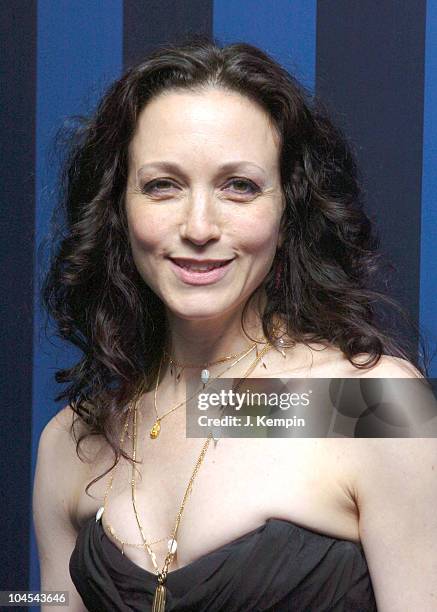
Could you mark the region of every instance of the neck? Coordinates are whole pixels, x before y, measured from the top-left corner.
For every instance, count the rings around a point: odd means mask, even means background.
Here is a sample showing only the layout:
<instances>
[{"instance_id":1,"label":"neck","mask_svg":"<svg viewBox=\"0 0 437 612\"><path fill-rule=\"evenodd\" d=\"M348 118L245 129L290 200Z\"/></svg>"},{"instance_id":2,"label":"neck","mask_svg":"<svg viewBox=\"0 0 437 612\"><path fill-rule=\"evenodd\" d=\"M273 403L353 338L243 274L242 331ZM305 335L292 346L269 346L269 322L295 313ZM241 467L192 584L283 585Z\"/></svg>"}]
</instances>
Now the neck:
<instances>
[{"instance_id":1,"label":"neck","mask_svg":"<svg viewBox=\"0 0 437 612\"><path fill-rule=\"evenodd\" d=\"M216 319L194 320L181 319L169 313L167 315L169 334L167 351L173 359L181 363L202 365L213 362L226 356L244 351L249 348L256 341L264 343L266 340L262 331L262 325L258 314L254 311L249 311L245 320L244 331L241 320L241 310Z\"/></svg>"}]
</instances>

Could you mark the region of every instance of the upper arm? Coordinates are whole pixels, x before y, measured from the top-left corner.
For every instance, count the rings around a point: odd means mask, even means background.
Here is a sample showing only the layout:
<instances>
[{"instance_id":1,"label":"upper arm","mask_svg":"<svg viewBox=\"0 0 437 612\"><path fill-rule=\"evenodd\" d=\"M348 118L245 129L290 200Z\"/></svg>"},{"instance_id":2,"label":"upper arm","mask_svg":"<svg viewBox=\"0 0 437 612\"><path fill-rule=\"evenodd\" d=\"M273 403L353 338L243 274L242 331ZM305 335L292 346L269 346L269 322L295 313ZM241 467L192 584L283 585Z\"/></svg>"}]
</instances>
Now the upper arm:
<instances>
[{"instance_id":1,"label":"upper arm","mask_svg":"<svg viewBox=\"0 0 437 612\"><path fill-rule=\"evenodd\" d=\"M379 610L386 612L402 610L428 612L437 610L437 516L435 510L437 503L437 440L433 438L417 439L370 439L366 445L366 456L360 457L363 467L357 480L357 498L359 510L359 531L369 567Z\"/></svg>"},{"instance_id":2,"label":"upper arm","mask_svg":"<svg viewBox=\"0 0 437 612\"><path fill-rule=\"evenodd\" d=\"M437 515L435 511L437 504L437 438L374 438L361 441L356 447L358 451L354 486L359 514L359 531L368 564L378 606L381 612L415 611L428 612L437 610ZM408 361L385 356L369 375L384 378L417 378L422 376Z\"/></svg>"},{"instance_id":3,"label":"upper arm","mask_svg":"<svg viewBox=\"0 0 437 612\"><path fill-rule=\"evenodd\" d=\"M41 590L69 591L69 610L76 612L84 612L86 609L80 596L77 592L69 574L69 560L75 545L77 534L71 520L71 506L78 477L78 458L74 459L75 443L69 431L72 413L71 408L65 408L46 425L40 437L33 491L33 514L40 564ZM42 611L50 609L46 606L42 606Z\"/></svg>"}]
</instances>

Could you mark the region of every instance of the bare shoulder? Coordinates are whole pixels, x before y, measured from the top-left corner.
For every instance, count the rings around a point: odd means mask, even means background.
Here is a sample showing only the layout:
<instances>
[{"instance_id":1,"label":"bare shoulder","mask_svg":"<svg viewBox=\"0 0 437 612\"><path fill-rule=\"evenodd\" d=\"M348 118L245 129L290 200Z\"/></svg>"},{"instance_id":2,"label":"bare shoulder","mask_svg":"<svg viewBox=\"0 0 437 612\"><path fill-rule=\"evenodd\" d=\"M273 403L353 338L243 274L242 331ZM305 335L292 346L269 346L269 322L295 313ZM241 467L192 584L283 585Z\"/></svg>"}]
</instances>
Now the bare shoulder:
<instances>
[{"instance_id":1,"label":"bare shoulder","mask_svg":"<svg viewBox=\"0 0 437 612\"><path fill-rule=\"evenodd\" d=\"M66 406L48 421L43 430L40 437L38 451L38 468L42 483L51 482L55 488L53 495L59 494L63 504L63 510L73 524L73 513L76 500L77 484L82 480L85 469L85 463L79 456L76 449L78 437L87 433L85 425L76 415L70 406ZM64 478L67 473L69 478Z\"/></svg>"},{"instance_id":2,"label":"bare shoulder","mask_svg":"<svg viewBox=\"0 0 437 612\"><path fill-rule=\"evenodd\" d=\"M358 370L360 376L365 377L375 377L406 378L423 378L422 374L417 369L415 366L405 359L387 355L382 355L378 362L373 367L362 370ZM365 354L361 354L355 358L355 361L364 363L369 356Z\"/></svg>"},{"instance_id":3,"label":"bare shoulder","mask_svg":"<svg viewBox=\"0 0 437 612\"><path fill-rule=\"evenodd\" d=\"M53 459L57 459L57 463L71 460L74 443L73 433L73 423L75 422L76 416L70 406L66 406L51 418L45 426L41 434L39 442L39 451L49 456Z\"/></svg>"},{"instance_id":4,"label":"bare shoulder","mask_svg":"<svg viewBox=\"0 0 437 612\"><path fill-rule=\"evenodd\" d=\"M65 407L48 422L42 432L39 441L32 500L33 517L40 564L41 590L65 590L70 593L69 610L76 612L84 612L85 608L81 599L75 588L68 571L70 558L76 542L77 531L73 518L79 484L83 478L84 463L80 460L76 452L76 441L72 433L72 425L76 416L70 407ZM42 611L46 612L47 606L42 606Z\"/></svg>"},{"instance_id":5,"label":"bare shoulder","mask_svg":"<svg viewBox=\"0 0 437 612\"><path fill-rule=\"evenodd\" d=\"M313 371L312 376L342 377L348 378L359 377L392 378L422 378L422 375L415 366L405 359L393 356L382 354L376 364L371 367L358 367L350 362L341 349L333 345L327 344L312 344L301 348L302 354L307 353L307 360L309 355L311 356L312 368ZM369 354L361 353L353 357L353 361L359 365L364 365L369 358Z\"/></svg>"},{"instance_id":6,"label":"bare shoulder","mask_svg":"<svg viewBox=\"0 0 437 612\"><path fill-rule=\"evenodd\" d=\"M65 406L48 421L41 434L40 443L47 447L51 447L55 453L57 449L63 448L67 442L69 448L73 442L73 433L74 427L77 431L77 416L71 408L70 406Z\"/></svg>"},{"instance_id":7,"label":"bare shoulder","mask_svg":"<svg viewBox=\"0 0 437 612\"><path fill-rule=\"evenodd\" d=\"M423 377L413 364L406 360L398 357L383 354L371 368L364 365L369 359L370 355L366 353L357 354L353 358L354 364L349 360L339 347L328 342L317 342L309 341L294 343L283 351L273 351L266 360L267 364L263 369L259 363L254 376L265 377L353 378L358 377L393 378L419 378Z\"/></svg>"},{"instance_id":8,"label":"bare shoulder","mask_svg":"<svg viewBox=\"0 0 437 612\"><path fill-rule=\"evenodd\" d=\"M50 420L46 425L41 435L41 439L47 439L56 447L68 450L66 459L71 458L76 462L76 457L79 462L77 465L95 460L95 454L100 451L102 444L102 437L97 435L87 436L90 432L90 428L68 404L56 414ZM80 438L84 440L80 447L80 458L77 453L77 442Z\"/></svg>"},{"instance_id":9,"label":"bare shoulder","mask_svg":"<svg viewBox=\"0 0 437 612\"><path fill-rule=\"evenodd\" d=\"M88 429L85 423L78 416L68 404L52 417L45 426L41 434L40 441L40 446L44 447L46 451L54 454L59 453L63 461L67 461L72 460L76 463L75 456L80 461L76 451L76 443L78 438L88 433Z\"/></svg>"},{"instance_id":10,"label":"bare shoulder","mask_svg":"<svg viewBox=\"0 0 437 612\"><path fill-rule=\"evenodd\" d=\"M102 462L108 462L108 447L102 435L90 435L90 428L68 404L48 421L41 434L38 449L38 470L41 482L53 483L54 495L59 495L62 499L63 511L75 529L78 529L77 510L83 490L84 482L89 482L96 466L100 466Z\"/></svg>"}]
</instances>

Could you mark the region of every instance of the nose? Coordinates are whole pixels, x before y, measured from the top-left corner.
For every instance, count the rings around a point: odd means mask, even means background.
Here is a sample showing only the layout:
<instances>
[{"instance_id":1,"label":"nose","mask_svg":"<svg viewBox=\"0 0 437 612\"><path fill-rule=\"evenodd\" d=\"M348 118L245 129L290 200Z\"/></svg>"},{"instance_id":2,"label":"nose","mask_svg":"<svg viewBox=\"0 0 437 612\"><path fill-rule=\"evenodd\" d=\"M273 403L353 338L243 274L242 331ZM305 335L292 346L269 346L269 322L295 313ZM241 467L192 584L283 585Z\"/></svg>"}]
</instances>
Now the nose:
<instances>
[{"instance_id":1,"label":"nose","mask_svg":"<svg viewBox=\"0 0 437 612\"><path fill-rule=\"evenodd\" d=\"M181 238L188 240L197 245L203 245L213 239L218 239L221 233L219 221L219 211L213 197L203 193L192 194L187 200L183 215L183 219L180 228L180 232Z\"/></svg>"}]
</instances>

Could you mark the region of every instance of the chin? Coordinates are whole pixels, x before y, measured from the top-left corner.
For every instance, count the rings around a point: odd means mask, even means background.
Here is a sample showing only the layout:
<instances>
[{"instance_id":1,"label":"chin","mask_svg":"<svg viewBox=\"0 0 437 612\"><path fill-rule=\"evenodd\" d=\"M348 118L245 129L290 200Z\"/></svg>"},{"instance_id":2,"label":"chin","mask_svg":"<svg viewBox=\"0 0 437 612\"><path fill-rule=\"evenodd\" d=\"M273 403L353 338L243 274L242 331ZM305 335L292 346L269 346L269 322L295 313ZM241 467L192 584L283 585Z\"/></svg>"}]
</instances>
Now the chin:
<instances>
[{"instance_id":1,"label":"chin","mask_svg":"<svg viewBox=\"0 0 437 612\"><path fill-rule=\"evenodd\" d=\"M217 303L211 303L210 305L206 303L200 303L200 305L198 300L197 303L192 305L187 305L184 307L180 303L176 305L168 304L167 307L173 315L185 320L196 321L215 319L219 318L234 309L229 306L218 307ZM238 308L237 304L234 308Z\"/></svg>"},{"instance_id":2,"label":"chin","mask_svg":"<svg viewBox=\"0 0 437 612\"><path fill-rule=\"evenodd\" d=\"M179 311L172 310L172 313L176 316L181 319L192 321L198 321L214 319L218 318L226 313L222 311L217 311L217 309L206 310L204 309L200 310L198 309L191 311Z\"/></svg>"}]
</instances>

